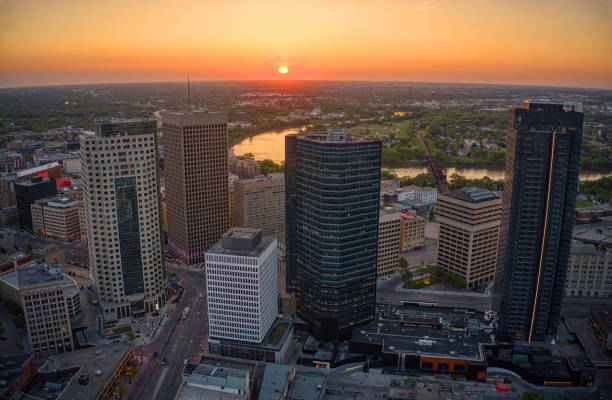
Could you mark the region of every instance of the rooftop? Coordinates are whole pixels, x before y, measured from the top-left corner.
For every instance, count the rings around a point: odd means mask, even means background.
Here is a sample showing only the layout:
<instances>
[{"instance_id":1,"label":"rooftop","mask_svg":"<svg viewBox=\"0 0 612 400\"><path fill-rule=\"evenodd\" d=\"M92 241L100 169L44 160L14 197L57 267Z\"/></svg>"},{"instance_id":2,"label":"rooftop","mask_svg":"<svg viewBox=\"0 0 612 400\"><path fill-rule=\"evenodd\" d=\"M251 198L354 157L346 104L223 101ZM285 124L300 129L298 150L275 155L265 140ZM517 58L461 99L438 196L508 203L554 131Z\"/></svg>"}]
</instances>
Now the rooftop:
<instances>
[{"instance_id":1,"label":"rooftop","mask_svg":"<svg viewBox=\"0 0 612 400\"><path fill-rule=\"evenodd\" d=\"M466 187L447 193L442 194L440 197L445 196L471 203L478 203L495 200L501 200L499 196L495 193L489 190L481 188L475 187Z\"/></svg>"},{"instance_id":2,"label":"rooftop","mask_svg":"<svg viewBox=\"0 0 612 400\"><path fill-rule=\"evenodd\" d=\"M59 198L61 199L56 199L52 201L50 201L46 203L48 207L59 208L67 208L79 205L77 200L73 200L69 198Z\"/></svg>"},{"instance_id":3,"label":"rooftop","mask_svg":"<svg viewBox=\"0 0 612 400\"><path fill-rule=\"evenodd\" d=\"M35 174L40 172L47 171L54 168L59 168L60 164L57 162L52 162L50 163L31 168L17 171L16 174L18 178L20 178L28 175Z\"/></svg>"},{"instance_id":4,"label":"rooftop","mask_svg":"<svg viewBox=\"0 0 612 400\"><path fill-rule=\"evenodd\" d=\"M229 230L222 236L221 240L211 247L206 253L215 254L231 255L251 257L259 257L269 247L274 244L276 239L272 236L263 236L260 229L241 228L235 227Z\"/></svg>"},{"instance_id":5,"label":"rooftop","mask_svg":"<svg viewBox=\"0 0 612 400\"><path fill-rule=\"evenodd\" d=\"M270 173L267 175L262 175L247 179L242 179L238 181L242 184L248 184L252 183L265 182L275 180L279 180L284 179L284 173Z\"/></svg>"},{"instance_id":6,"label":"rooftop","mask_svg":"<svg viewBox=\"0 0 612 400\"><path fill-rule=\"evenodd\" d=\"M294 366L272 363L267 363L264 370L263 381L262 381L258 399L261 400L280 400L284 390L289 381L289 377L295 370Z\"/></svg>"},{"instance_id":7,"label":"rooftop","mask_svg":"<svg viewBox=\"0 0 612 400\"><path fill-rule=\"evenodd\" d=\"M55 399L62 400L92 399L97 397L104 386L114 374L116 370L132 348L132 343L112 343L53 355L39 369L39 374L55 375L62 372L71 373L62 384L62 390ZM88 380L86 384L79 383L79 378L87 376Z\"/></svg>"},{"instance_id":8,"label":"rooftop","mask_svg":"<svg viewBox=\"0 0 612 400\"><path fill-rule=\"evenodd\" d=\"M32 266L21 268L16 271L19 287L22 289L31 286L42 284L61 282L64 278L59 265L55 264L38 264Z\"/></svg>"},{"instance_id":9,"label":"rooftop","mask_svg":"<svg viewBox=\"0 0 612 400\"><path fill-rule=\"evenodd\" d=\"M572 236L573 240L587 244L591 244L599 247L608 248L612 248L612 222L608 222L606 223L592 224L578 225L574 225L573 234Z\"/></svg>"},{"instance_id":10,"label":"rooftop","mask_svg":"<svg viewBox=\"0 0 612 400\"><path fill-rule=\"evenodd\" d=\"M405 306L396 306L388 304L378 304L374 321L367 325L354 329L350 342L367 343L374 343L382 345L384 352L397 352L465 359L473 361L484 361L482 345L492 343L490 335L492 331L492 324L485 319L484 313L469 309L439 307Z\"/></svg>"},{"instance_id":11,"label":"rooftop","mask_svg":"<svg viewBox=\"0 0 612 400\"><path fill-rule=\"evenodd\" d=\"M311 400L318 400L323 399L325 394L323 389L325 384L326 378L324 375L308 372L296 374L289 388L287 397L292 399Z\"/></svg>"},{"instance_id":12,"label":"rooftop","mask_svg":"<svg viewBox=\"0 0 612 400\"><path fill-rule=\"evenodd\" d=\"M361 135L347 133L346 128L338 129L330 129L326 132L304 133L289 134L295 136L300 140L322 143L333 144L369 143L382 142L381 138L372 137Z\"/></svg>"}]
</instances>

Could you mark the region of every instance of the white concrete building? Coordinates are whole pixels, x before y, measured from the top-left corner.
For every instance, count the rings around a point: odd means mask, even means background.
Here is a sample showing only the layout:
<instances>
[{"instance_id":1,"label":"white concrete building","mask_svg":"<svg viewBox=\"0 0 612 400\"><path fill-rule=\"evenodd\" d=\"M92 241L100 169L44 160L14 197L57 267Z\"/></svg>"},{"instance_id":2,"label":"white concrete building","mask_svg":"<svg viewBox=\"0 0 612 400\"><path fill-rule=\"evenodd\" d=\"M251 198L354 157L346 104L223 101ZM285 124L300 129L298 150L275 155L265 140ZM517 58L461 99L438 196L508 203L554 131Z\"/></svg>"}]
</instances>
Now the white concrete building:
<instances>
[{"instance_id":1,"label":"white concrete building","mask_svg":"<svg viewBox=\"0 0 612 400\"><path fill-rule=\"evenodd\" d=\"M426 204L434 204L437 200L437 188L422 187L412 186L407 186L399 189L397 193L398 195L398 201L417 201Z\"/></svg>"},{"instance_id":2,"label":"white concrete building","mask_svg":"<svg viewBox=\"0 0 612 400\"><path fill-rule=\"evenodd\" d=\"M103 310L104 324L126 317L156 310L162 306L165 300L162 254L159 181L157 167L157 122L153 119L133 120L107 120L97 121L95 134L85 134L80 137L80 144L84 189L84 204L87 240L92 277L95 283L96 293Z\"/></svg>"},{"instance_id":3,"label":"white concrete building","mask_svg":"<svg viewBox=\"0 0 612 400\"><path fill-rule=\"evenodd\" d=\"M216 245L210 248L206 254L206 277L210 339L230 339L247 342L261 343L278 315L277 268L277 239L271 236L263 236L261 230L244 228L231 228Z\"/></svg>"}]
</instances>

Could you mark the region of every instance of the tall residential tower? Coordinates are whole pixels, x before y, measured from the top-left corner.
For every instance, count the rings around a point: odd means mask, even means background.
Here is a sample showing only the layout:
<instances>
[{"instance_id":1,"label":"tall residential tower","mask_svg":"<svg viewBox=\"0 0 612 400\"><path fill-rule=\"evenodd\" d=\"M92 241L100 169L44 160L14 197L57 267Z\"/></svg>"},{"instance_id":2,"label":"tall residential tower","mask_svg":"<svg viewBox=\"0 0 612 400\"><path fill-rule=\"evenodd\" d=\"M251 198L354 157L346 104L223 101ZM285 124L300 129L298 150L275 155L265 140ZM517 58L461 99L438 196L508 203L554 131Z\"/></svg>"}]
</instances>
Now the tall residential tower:
<instances>
[{"instance_id":1,"label":"tall residential tower","mask_svg":"<svg viewBox=\"0 0 612 400\"><path fill-rule=\"evenodd\" d=\"M569 255L579 174L583 121L582 106L544 102L526 102L525 107L514 109L508 130L505 180L494 293L494 306L498 316L498 337L528 341L544 341L547 336L556 334L559 321Z\"/></svg>"},{"instance_id":2,"label":"tall residential tower","mask_svg":"<svg viewBox=\"0 0 612 400\"><path fill-rule=\"evenodd\" d=\"M159 202L160 198L157 165L157 128L155 119L121 120L97 120L95 134L85 134L80 137L80 147L84 186L84 199L87 239L91 272L106 322L133 315L156 310L165 301Z\"/></svg>"},{"instance_id":3,"label":"tall residential tower","mask_svg":"<svg viewBox=\"0 0 612 400\"><path fill-rule=\"evenodd\" d=\"M161 114L164 139L164 175L168 230L168 243L171 252L189 264L204 263L206 250L218 241L229 227L228 160L227 114L220 112L215 113L201 112L166 112Z\"/></svg>"},{"instance_id":4,"label":"tall residential tower","mask_svg":"<svg viewBox=\"0 0 612 400\"><path fill-rule=\"evenodd\" d=\"M297 315L309 323L313 335L324 340L335 340L350 334L354 326L371 321L374 317L378 242L381 139L347 134L345 130L330 130L326 133L296 134L286 136L287 271L289 287L296 287Z\"/></svg>"}]
</instances>

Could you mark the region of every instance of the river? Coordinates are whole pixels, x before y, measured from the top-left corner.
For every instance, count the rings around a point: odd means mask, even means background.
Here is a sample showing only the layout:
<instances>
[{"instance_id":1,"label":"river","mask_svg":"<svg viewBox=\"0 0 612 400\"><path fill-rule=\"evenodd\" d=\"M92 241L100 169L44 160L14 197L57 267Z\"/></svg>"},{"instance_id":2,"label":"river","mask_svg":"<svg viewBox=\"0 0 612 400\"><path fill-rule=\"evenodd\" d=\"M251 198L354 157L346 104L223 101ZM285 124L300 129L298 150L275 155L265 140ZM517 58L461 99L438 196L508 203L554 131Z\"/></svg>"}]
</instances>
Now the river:
<instances>
[{"instance_id":1,"label":"river","mask_svg":"<svg viewBox=\"0 0 612 400\"><path fill-rule=\"evenodd\" d=\"M252 153L256 160L270 159L277 163L284 161L284 138L287 134L300 132L300 128L294 128L276 131L271 131L260 133L245 139L233 147L235 155L242 155L246 153ZM504 179L504 169L469 167L449 167L447 170L447 176L457 173L469 179L475 179L487 176L493 179ZM401 177L406 176L414 176L428 171L427 166L391 167L382 167L396 174ZM608 173L595 172L591 171L585 171L581 173L581 179L586 180L598 179L602 177L612 175L612 172Z\"/></svg>"}]
</instances>

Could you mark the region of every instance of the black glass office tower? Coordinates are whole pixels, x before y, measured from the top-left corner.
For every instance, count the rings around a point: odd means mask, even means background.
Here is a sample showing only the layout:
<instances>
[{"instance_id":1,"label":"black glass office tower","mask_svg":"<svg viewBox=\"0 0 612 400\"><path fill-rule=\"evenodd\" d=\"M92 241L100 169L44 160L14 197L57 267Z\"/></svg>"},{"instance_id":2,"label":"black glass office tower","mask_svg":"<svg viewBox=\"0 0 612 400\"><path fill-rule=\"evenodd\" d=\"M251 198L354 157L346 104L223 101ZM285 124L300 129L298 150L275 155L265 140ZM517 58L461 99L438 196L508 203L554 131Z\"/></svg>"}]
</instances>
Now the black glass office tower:
<instances>
[{"instance_id":1,"label":"black glass office tower","mask_svg":"<svg viewBox=\"0 0 612 400\"><path fill-rule=\"evenodd\" d=\"M494 307L497 314L497 333L499 338L531 342L545 341L548 335L556 334L559 321L569 253L579 174L583 119L580 105L573 105L542 102L526 102L525 107L514 109L508 130L504 193L494 292Z\"/></svg>"},{"instance_id":2,"label":"black glass office tower","mask_svg":"<svg viewBox=\"0 0 612 400\"><path fill-rule=\"evenodd\" d=\"M373 320L375 307L381 144L379 139L346 134L346 130L331 130L323 134L299 134L287 136L286 142L287 256L287 266L288 286L294 285L296 292L297 315L309 323L313 335L320 339L333 341L350 335L353 327Z\"/></svg>"}]
</instances>

